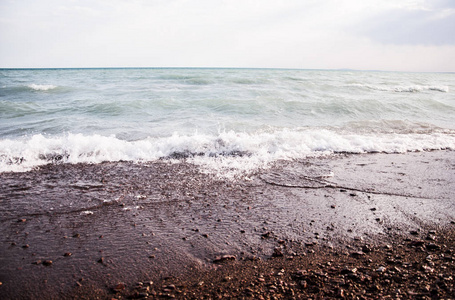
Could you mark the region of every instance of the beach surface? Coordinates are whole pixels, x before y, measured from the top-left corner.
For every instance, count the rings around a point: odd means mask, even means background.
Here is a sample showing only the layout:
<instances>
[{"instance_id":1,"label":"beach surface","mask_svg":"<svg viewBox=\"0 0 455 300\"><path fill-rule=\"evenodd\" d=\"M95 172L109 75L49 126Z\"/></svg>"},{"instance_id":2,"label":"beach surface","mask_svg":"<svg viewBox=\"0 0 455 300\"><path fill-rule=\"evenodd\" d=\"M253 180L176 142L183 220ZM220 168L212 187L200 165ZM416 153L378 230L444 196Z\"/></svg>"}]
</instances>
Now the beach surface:
<instances>
[{"instance_id":1,"label":"beach surface","mask_svg":"<svg viewBox=\"0 0 455 300\"><path fill-rule=\"evenodd\" d=\"M329 297L352 298L381 298L387 295L406 298L454 298L455 166L455 152L448 150L399 154L341 154L325 157L277 162L269 168L235 179L218 177L188 163L163 160L150 163L110 162L95 164L52 164L29 172L0 174L0 299L148 298L288 298Z\"/></svg>"}]
</instances>

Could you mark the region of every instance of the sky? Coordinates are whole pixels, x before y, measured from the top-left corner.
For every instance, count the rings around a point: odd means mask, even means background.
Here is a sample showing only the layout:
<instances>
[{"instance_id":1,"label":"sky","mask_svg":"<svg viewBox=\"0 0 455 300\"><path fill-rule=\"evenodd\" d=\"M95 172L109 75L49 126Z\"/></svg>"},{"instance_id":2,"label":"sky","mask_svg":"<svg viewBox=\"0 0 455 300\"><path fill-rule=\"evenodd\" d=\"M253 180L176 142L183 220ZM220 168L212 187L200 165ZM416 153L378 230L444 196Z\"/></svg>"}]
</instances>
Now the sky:
<instances>
[{"instance_id":1,"label":"sky","mask_svg":"<svg viewBox=\"0 0 455 300\"><path fill-rule=\"evenodd\" d=\"M112 67L215 67L339 69L439 72L455 72L455 0L288 0L102 0L0 0L0 68Z\"/></svg>"}]
</instances>

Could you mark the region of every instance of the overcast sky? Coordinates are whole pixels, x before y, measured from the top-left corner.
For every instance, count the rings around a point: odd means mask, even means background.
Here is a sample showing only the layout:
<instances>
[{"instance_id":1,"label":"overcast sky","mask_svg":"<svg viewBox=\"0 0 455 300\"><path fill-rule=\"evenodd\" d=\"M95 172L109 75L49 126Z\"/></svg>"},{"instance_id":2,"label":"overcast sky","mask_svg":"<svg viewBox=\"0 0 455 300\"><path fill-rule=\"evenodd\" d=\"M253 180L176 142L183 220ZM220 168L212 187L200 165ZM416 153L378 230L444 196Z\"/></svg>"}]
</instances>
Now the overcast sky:
<instances>
[{"instance_id":1,"label":"overcast sky","mask_svg":"<svg viewBox=\"0 0 455 300\"><path fill-rule=\"evenodd\" d=\"M424 71L455 71L455 0L276 0L123 0L0 0L0 67L251 67L329 69L345 68L367 70Z\"/></svg>"}]
</instances>

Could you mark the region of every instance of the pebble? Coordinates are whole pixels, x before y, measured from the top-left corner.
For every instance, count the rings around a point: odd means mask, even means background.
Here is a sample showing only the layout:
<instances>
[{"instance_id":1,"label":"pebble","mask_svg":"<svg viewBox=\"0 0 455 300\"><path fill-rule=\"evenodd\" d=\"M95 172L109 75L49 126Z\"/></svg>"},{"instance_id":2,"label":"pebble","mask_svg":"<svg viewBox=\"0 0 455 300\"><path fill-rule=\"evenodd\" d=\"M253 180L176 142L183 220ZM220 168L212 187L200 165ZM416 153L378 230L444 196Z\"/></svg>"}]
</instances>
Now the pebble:
<instances>
[{"instance_id":1,"label":"pebble","mask_svg":"<svg viewBox=\"0 0 455 300\"><path fill-rule=\"evenodd\" d=\"M51 266L53 262L51 261L53 260L45 260L44 262L43 260L43 265L46 266Z\"/></svg>"},{"instance_id":2,"label":"pebble","mask_svg":"<svg viewBox=\"0 0 455 300\"><path fill-rule=\"evenodd\" d=\"M269 238L271 236L271 232L267 232L263 234L261 234L262 239L263 238Z\"/></svg>"},{"instance_id":3,"label":"pebble","mask_svg":"<svg viewBox=\"0 0 455 300\"><path fill-rule=\"evenodd\" d=\"M118 292L119 292L125 289L125 284L123 283L119 283L115 285L112 289L113 291Z\"/></svg>"},{"instance_id":4,"label":"pebble","mask_svg":"<svg viewBox=\"0 0 455 300\"><path fill-rule=\"evenodd\" d=\"M352 252L350 255L353 257L357 258L361 257L365 255L365 253L361 252Z\"/></svg>"},{"instance_id":5,"label":"pebble","mask_svg":"<svg viewBox=\"0 0 455 300\"><path fill-rule=\"evenodd\" d=\"M365 253L369 253L373 250L372 249L369 245L365 245L362 247L362 251Z\"/></svg>"},{"instance_id":6,"label":"pebble","mask_svg":"<svg viewBox=\"0 0 455 300\"><path fill-rule=\"evenodd\" d=\"M411 246L414 246L419 247L424 245L425 243L424 241L420 240L414 240L416 241L411 241Z\"/></svg>"},{"instance_id":7,"label":"pebble","mask_svg":"<svg viewBox=\"0 0 455 300\"><path fill-rule=\"evenodd\" d=\"M214 259L213 262L216 263L222 262L230 260L236 260L236 256L232 255L221 255L223 256L219 256Z\"/></svg>"},{"instance_id":8,"label":"pebble","mask_svg":"<svg viewBox=\"0 0 455 300\"><path fill-rule=\"evenodd\" d=\"M383 266L380 266L376 271L377 272L382 273L387 269Z\"/></svg>"},{"instance_id":9,"label":"pebble","mask_svg":"<svg viewBox=\"0 0 455 300\"><path fill-rule=\"evenodd\" d=\"M67 252L63 254L65 255L63 256L68 257L72 255L72 253L71 252Z\"/></svg>"},{"instance_id":10,"label":"pebble","mask_svg":"<svg viewBox=\"0 0 455 300\"><path fill-rule=\"evenodd\" d=\"M357 272L357 268L349 269L351 268L345 267L346 268L342 269L340 273L343 274L353 274Z\"/></svg>"},{"instance_id":11,"label":"pebble","mask_svg":"<svg viewBox=\"0 0 455 300\"><path fill-rule=\"evenodd\" d=\"M427 273L433 273L434 271L434 269L428 266L424 265L421 267L422 271L423 271Z\"/></svg>"},{"instance_id":12,"label":"pebble","mask_svg":"<svg viewBox=\"0 0 455 300\"><path fill-rule=\"evenodd\" d=\"M426 248L429 250L440 250L441 248L440 246L433 243L429 243L431 244L426 245Z\"/></svg>"}]
</instances>

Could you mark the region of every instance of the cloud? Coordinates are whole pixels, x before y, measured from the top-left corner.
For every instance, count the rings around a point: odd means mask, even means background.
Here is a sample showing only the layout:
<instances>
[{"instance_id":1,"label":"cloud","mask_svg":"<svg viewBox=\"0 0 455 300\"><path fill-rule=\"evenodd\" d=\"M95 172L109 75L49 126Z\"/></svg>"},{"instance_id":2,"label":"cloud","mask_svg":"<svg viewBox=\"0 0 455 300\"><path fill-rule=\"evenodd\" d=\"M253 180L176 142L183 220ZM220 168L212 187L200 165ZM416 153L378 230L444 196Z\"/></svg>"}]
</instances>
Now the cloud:
<instances>
[{"instance_id":1,"label":"cloud","mask_svg":"<svg viewBox=\"0 0 455 300\"><path fill-rule=\"evenodd\" d=\"M432 2L425 2L418 6L405 8L392 8L377 14L369 19L368 21L361 24L356 28L350 28L357 34L362 35L379 42L387 44L404 45L455 45L455 4L448 1L434 1Z\"/></svg>"},{"instance_id":2,"label":"cloud","mask_svg":"<svg viewBox=\"0 0 455 300\"><path fill-rule=\"evenodd\" d=\"M295 0L279 1L257 0L133 0L129 1L113 0L60 0L24 1L2 0L0 4L0 67L86 67L143 66L233 67L340 68L422 70L432 70L431 63L439 70L455 70L455 64L446 63L454 60L454 52L453 17L454 5L452 1L397 0L381 0L359 1L349 0L305 1ZM446 62L445 66L439 61L435 61L436 57Z\"/></svg>"}]
</instances>

